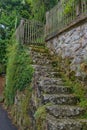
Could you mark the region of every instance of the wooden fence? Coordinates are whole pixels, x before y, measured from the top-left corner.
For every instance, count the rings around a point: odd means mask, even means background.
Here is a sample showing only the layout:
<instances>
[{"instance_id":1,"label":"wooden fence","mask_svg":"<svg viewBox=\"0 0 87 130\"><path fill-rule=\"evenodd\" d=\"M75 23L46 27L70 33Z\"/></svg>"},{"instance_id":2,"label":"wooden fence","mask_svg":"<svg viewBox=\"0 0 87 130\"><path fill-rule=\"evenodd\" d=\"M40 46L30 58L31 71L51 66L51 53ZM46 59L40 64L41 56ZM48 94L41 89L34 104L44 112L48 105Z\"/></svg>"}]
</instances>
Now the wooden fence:
<instances>
[{"instance_id":1,"label":"wooden fence","mask_svg":"<svg viewBox=\"0 0 87 130\"><path fill-rule=\"evenodd\" d=\"M44 26L41 22L35 21L26 21L24 25L24 37L25 35L24 39L24 43L27 44L31 43L32 44L39 44L44 43Z\"/></svg>"},{"instance_id":2,"label":"wooden fence","mask_svg":"<svg viewBox=\"0 0 87 130\"><path fill-rule=\"evenodd\" d=\"M46 18L46 30L45 28L46 35L45 33L46 37L48 37L51 35L54 35L56 31L57 33L59 32L65 28L70 24L75 21L79 17L83 15L87 15L87 0L60 0L62 1L58 2L58 5L57 5L52 9L48 12L47 11Z\"/></svg>"},{"instance_id":3,"label":"wooden fence","mask_svg":"<svg viewBox=\"0 0 87 130\"><path fill-rule=\"evenodd\" d=\"M43 44L45 40L44 35L44 24L43 24L40 22L32 20L28 20L24 19L25 20L21 20L21 22L19 26L16 30L15 34L13 35L16 37L17 41L23 44Z\"/></svg>"},{"instance_id":4,"label":"wooden fence","mask_svg":"<svg viewBox=\"0 0 87 130\"><path fill-rule=\"evenodd\" d=\"M19 43L23 44L24 42L24 25L25 27L24 23L25 25L24 20L21 20L20 24L13 35L13 36Z\"/></svg>"}]
</instances>

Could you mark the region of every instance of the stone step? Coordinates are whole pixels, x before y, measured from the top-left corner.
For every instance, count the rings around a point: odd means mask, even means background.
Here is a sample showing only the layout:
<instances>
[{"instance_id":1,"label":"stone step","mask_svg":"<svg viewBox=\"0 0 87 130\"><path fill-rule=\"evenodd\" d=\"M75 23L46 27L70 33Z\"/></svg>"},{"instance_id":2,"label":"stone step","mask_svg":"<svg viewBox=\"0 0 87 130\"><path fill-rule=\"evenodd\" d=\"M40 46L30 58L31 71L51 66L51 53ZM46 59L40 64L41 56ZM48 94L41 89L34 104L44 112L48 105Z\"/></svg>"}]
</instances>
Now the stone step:
<instances>
[{"instance_id":1,"label":"stone step","mask_svg":"<svg viewBox=\"0 0 87 130\"><path fill-rule=\"evenodd\" d=\"M62 76L61 75L60 72L56 72L54 71L52 72L48 72L48 75L44 77L54 78L58 78Z\"/></svg>"},{"instance_id":2,"label":"stone step","mask_svg":"<svg viewBox=\"0 0 87 130\"><path fill-rule=\"evenodd\" d=\"M33 67L35 71L40 72L54 72L54 70L51 65L34 65L36 64L32 65L32 67Z\"/></svg>"},{"instance_id":3,"label":"stone step","mask_svg":"<svg viewBox=\"0 0 87 130\"><path fill-rule=\"evenodd\" d=\"M59 78L60 76L59 72L51 72L49 71L47 72L43 70L44 71L37 71L33 72L37 75L39 75L39 77L44 76L42 77L53 78Z\"/></svg>"},{"instance_id":4,"label":"stone step","mask_svg":"<svg viewBox=\"0 0 87 130\"><path fill-rule=\"evenodd\" d=\"M43 94L42 97L42 102L44 103L48 103L49 102L55 104L56 104L60 105L58 104L63 105L67 105L65 104L69 105L73 105L74 103L74 105L79 101L77 97L71 94L66 94L68 95L64 94Z\"/></svg>"},{"instance_id":5,"label":"stone step","mask_svg":"<svg viewBox=\"0 0 87 130\"><path fill-rule=\"evenodd\" d=\"M32 62L33 64L44 65L50 65L51 63L51 61L45 58L41 59L37 58L33 59L35 58L32 58Z\"/></svg>"},{"instance_id":6,"label":"stone step","mask_svg":"<svg viewBox=\"0 0 87 130\"><path fill-rule=\"evenodd\" d=\"M31 57L34 64L36 63L37 64L41 64L39 65L43 64L47 65L52 64L52 62L49 58L49 57L45 52L45 54L38 52L30 52Z\"/></svg>"},{"instance_id":7,"label":"stone step","mask_svg":"<svg viewBox=\"0 0 87 130\"><path fill-rule=\"evenodd\" d=\"M46 85L63 85L64 84L60 78L52 78L46 77L42 77L42 80L41 78L39 83L41 86Z\"/></svg>"},{"instance_id":8,"label":"stone step","mask_svg":"<svg viewBox=\"0 0 87 130\"><path fill-rule=\"evenodd\" d=\"M72 93L72 88L65 86L57 85L53 84L55 85L49 85L39 84L39 86L40 90L44 92L44 93L51 94L49 93L54 94L68 94Z\"/></svg>"},{"instance_id":9,"label":"stone step","mask_svg":"<svg viewBox=\"0 0 87 130\"><path fill-rule=\"evenodd\" d=\"M83 114L84 114L85 110L82 108L78 106L73 106L76 105L79 101L79 100L76 96L71 94L72 92L72 88L68 87L69 86L64 86L64 82L58 77L61 77L60 73L56 72L55 66L56 64L56 62L52 61L49 57L49 56L46 49L42 47L38 48L40 47L31 46L30 49L30 54L32 59L32 63L31 63L34 69L35 69L34 78L35 81L34 86L33 88L37 87L37 91L36 93L39 98L41 97L41 104L51 103L51 105L47 106L46 105L47 113L48 113L47 116L46 120L47 124L47 130L87 130L87 120L81 120L76 118L79 117ZM54 68L52 67L53 65L54 67ZM39 103L38 105L40 105Z\"/></svg>"},{"instance_id":10,"label":"stone step","mask_svg":"<svg viewBox=\"0 0 87 130\"><path fill-rule=\"evenodd\" d=\"M48 106L46 107L47 111L50 115L52 115L57 118L64 118L69 117L70 118L80 116L85 113L85 109L82 108L78 106L64 105L51 105L53 106Z\"/></svg>"},{"instance_id":11,"label":"stone step","mask_svg":"<svg viewBox=\"0 0 87 130\"><path fill-rule=\"evenodd\" d=\"M45 53L34 52L30 52L31 57L35 59L35 58L38 59L36 58L40 59L44 59L42 58L48 59L49 58L47 54Z\"/></svg>"},{"instance_id":12,"label":"stone step","mask_svg":"<svg viewBox=\"0 0 87 130\"><path fill-rule=\"evenodd\" d=\"M43 52L39 51L40 50L36 51L31 49L30 51L29 49L29 53L33 56L35 56L35 55L39 57L39 56L43 56L47 57L48 55L48 53L47 52L43 50Z\"/></svg>"},{"instance_id":13,"label":"stone step","mask_svg":"<svg viewBox=\"0 0 87 130\"><path fill-rule=\"evenodd\" d=\"M47 124L47 130L87 130L87 120L83 119L68 119L70 118L62 119L57 119L50 115L48 115L46 120Z\"/></svg>"}]
</instances>

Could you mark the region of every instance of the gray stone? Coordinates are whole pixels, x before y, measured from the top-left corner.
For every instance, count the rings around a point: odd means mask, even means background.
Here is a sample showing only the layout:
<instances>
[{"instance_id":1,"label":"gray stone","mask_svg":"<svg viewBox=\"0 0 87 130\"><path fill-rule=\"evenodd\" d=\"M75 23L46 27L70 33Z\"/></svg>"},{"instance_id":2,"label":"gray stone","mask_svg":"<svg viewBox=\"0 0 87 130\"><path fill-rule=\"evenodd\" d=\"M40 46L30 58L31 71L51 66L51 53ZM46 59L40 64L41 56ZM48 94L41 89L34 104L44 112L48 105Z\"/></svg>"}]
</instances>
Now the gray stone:
<instances>
[{"instance_id":1,"label":"gray stone","mask_svg":"<svg viewBox=\"0 0 87 130\"><path fill-rule=\"evenodd\" d=\"M82 119L83 120L75 119L68 119L70 118L62 119L57 119L52 116L48 115L47 118L47 123L48 129L46 130L87 130L87 121Z\"/></svg>"},{"instance_id":2,"label":"gray stone","mask_svg":"<svg viewBox=\"0 0 87 130\"><path fill-rule=\"evenodd\" d=\"M74 61L76 62L73 63L71 68L76 71L77 74L77 71L75 70L77 69L73 69L76 68L75 66L77 66L78 63L80 66L81 62L85 61L84 57L85 57L86 54L87 56L87 48L86 50L87 46L87 23L83 23L83 24L77 27L72 28L70 31L67 31L63 33L57 37L55 37L47 43L49 43L49 50L51 47L51 51L56 52L53 54L61 55L63 59L64 58L69 57L74 58ZM79 60L80 58L80 62Z\"/></svg>"},{"instance_id":3,"label":"gray stone","mask_svg":"<svg viewBox=\"0 0 87 130\"><path fill-rule=\"evenodd\" d=\"M52 106L48 106L46 107L48 112L52 115L57 118L64 118L69 117L70 118L80 116L78 115L83 115L85 111L84 109L76 106L60 105L50 105Z\"/></svg>"},{"instance_id":4,"label":"gray stone","mask_svg":"<svg viewBox=\"0 0 87 130\"><path fill-rule=\"evenodd\" d=\"M57 94L55 93L60 94L60 93L63 94L69 94L71 92L71 88L69 87L58 85L53 84L55 85L49 85L39 84L40 89L45 93L50 94L50 93L53 94Z\"/></svg>"},{"instance_id":5,"label":"gray stone","mask_svg":"<svg viewBox=\"0 0 87 130\"><path fill-rule=\"evenodd\" d=\"M76 104L78 100L77 97L76 97L71 94L67 95L61 94L43 94L42 99L44 100L42 101L46 103L50 102L56 104L63 104L61 105L67 104L71 105L72 104Z\"/></svg>"}]
</instances>

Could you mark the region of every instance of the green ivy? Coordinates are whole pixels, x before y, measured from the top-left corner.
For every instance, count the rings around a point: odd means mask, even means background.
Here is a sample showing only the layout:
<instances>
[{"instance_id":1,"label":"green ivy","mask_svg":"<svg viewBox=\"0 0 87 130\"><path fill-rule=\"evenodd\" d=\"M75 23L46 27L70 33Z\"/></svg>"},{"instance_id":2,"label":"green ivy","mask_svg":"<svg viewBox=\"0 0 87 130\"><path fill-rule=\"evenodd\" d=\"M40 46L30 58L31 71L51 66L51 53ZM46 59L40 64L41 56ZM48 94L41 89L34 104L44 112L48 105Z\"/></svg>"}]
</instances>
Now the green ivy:
<instances>
[{"instance_id":1,"label":"green ivy","mask_svg":"<svg viewBox=\"0 0 87 130\"><path fill-rule=\"evenodd\" d=\"M6 101L7 105L10 105L14 103L14 98L17 90L20 90L21 91L25 89L31 82L32 77L33 75L33 71L34 71L31 65L30 66L31 60L29 57L29 53L28 49L24 46L20 44L19 44L16 42L13 43L15 44L9 45L8 50L8 56L7 54L8 58L7 66L6 79L6 84L5 93Z\"/></svg>"},{"instance_id":2,"label":"green ivy","mask_svg":"<svg viewBox=\"0 0 87 130\"><path fill-rule=\"evenodd\" d=\"M63 1L64 9L64 14L67 15L71 14L73 12L74 14L75 7L73 7L73 5L77 5L79 1L80 0L69 0L66 4L65 0ZM64 5L64 3L65 3L65 4Z\"/></svg>"}]
</instances>

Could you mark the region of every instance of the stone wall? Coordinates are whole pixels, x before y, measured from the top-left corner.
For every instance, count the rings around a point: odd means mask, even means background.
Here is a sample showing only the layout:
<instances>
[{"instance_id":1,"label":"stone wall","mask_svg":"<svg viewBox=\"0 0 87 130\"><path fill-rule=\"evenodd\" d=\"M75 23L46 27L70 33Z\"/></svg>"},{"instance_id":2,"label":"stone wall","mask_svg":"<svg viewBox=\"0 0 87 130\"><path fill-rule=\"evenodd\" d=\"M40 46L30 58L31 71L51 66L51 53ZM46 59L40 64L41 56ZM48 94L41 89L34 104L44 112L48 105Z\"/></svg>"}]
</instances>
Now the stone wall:
<instances>
[{"instance_id":1,"label":"stone wall","mask_svg":"<svg viewBox=\"0 0 87 130\"><path fill-rule=\"evenodd\" d=\"M32 120L31 115L30 117L32 105L30 104L31 102L30 103L32 91L29 91L29 88L24 89L26 90L19 92L21 91L17 91L15 98L15 100L14 105L11 106L10 111L10 116L13 121L14 124L21 130L29 130L29 128L32 130L32 126L33 128L32 124Z\"/></svg>"},{"instance_id":2,"label":"stone wall","mask_svg":"<svg viewBox=\"0 0 87 130\"><path fill-rule=\"evenodd\" d=\"M71 64L70 66L71 70L76 72L76 76L80 76L81 74L80 69L80 65L86 61L87 61L87 22L85 22L85 23L76 27L74 27L70 30L63 33L57 36L52 39L49 40L46 45L47 45L47 46L51 51L52 53L62 56L63 59L67 57L71 58L72 59Z\"/></svg>"}]
</instances>

